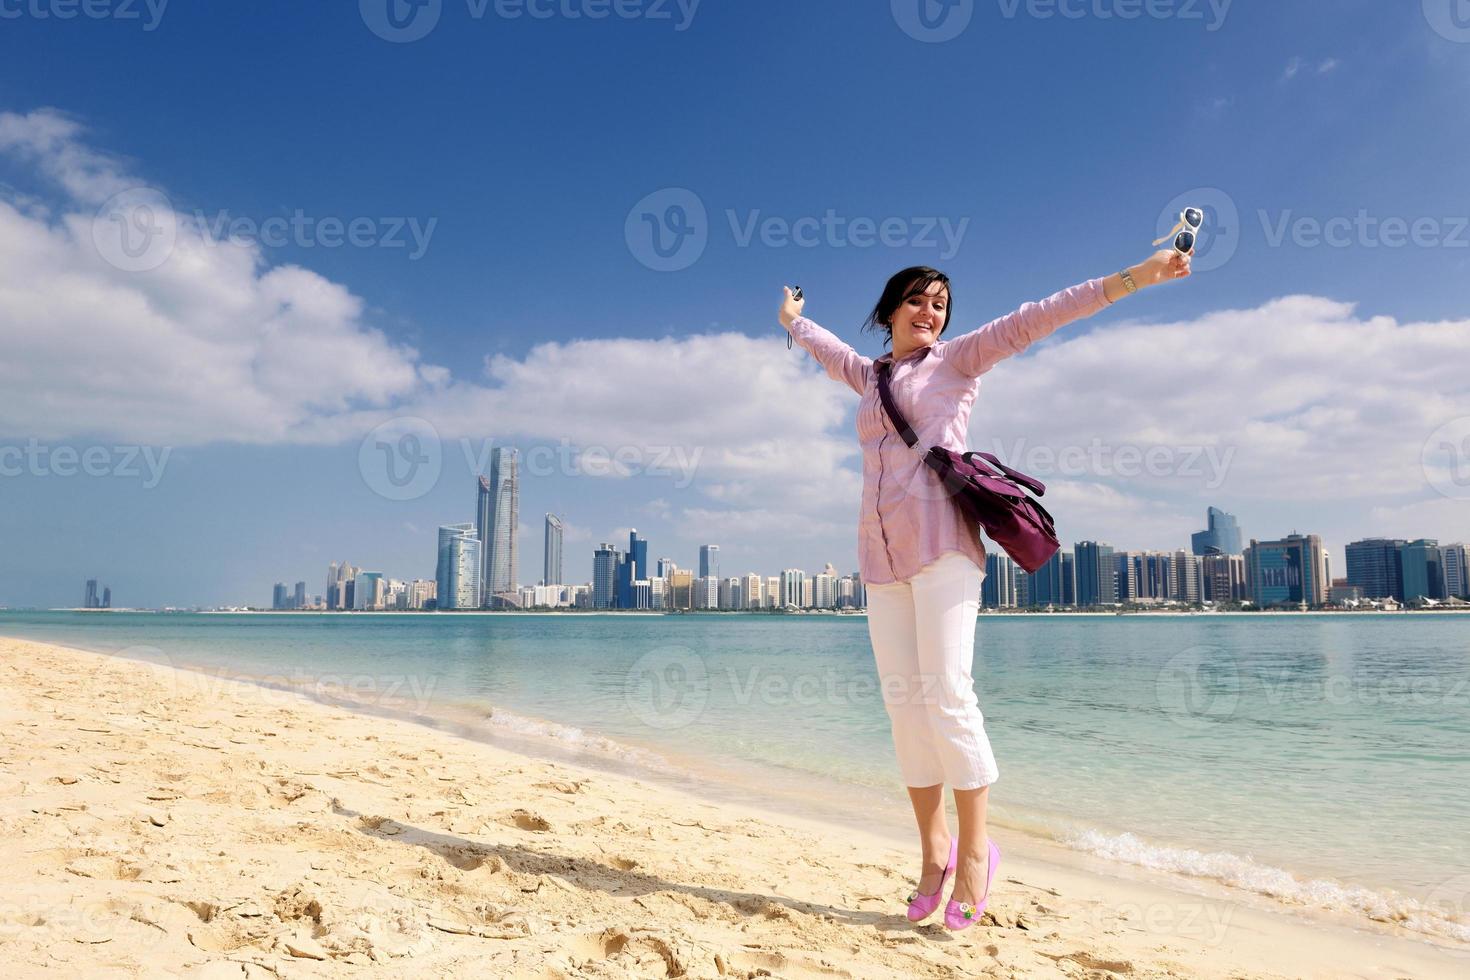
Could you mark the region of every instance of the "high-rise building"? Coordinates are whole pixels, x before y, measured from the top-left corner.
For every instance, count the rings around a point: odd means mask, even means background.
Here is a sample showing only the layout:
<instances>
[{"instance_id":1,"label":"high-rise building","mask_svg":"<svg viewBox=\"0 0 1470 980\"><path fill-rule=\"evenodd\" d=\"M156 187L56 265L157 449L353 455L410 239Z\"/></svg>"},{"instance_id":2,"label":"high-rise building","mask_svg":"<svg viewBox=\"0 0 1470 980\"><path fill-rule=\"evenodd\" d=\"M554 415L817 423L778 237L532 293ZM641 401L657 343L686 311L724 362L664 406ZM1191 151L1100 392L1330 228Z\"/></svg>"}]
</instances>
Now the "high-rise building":
<instances>
[{"instance_id":1,"label":"high-rise building","mask_svg":"<svg viewBox=\"0 0 1470 980\"><path fill-rule=\"evenodd\" d=\"M89 609L98 608L99 604L98 591L98 583L95 578L86 580L84 600L83 608Z\"/></svg>"},{"instance_id":2,"label":"high-rise building","mask_svg":"<svg viewBox=\"0 0 1470 980\"><path fill-rule=\"evenodd\" d=\"M1326 552L1318 535L1302 535L1294 532L1282 540L1262 542L1253 539L1245 552L1246 579L1252 600L1259 608L1287 606L1308 607L1323 606L1327 601L1331 582Z\"/></svg>"},{"instance_id":3,"label":"high-rise building","mask_svg":"<svg viewBox=\"0 0 1470 980\"><path fill-rule=\"evenodd\" d=\"M837 607L837 582L839 577L833 565L826 563L823 572L817 574L813 580L813 607L821 609L833 609Z\"/></svg>"},{"instance_id":4,"label":"high-rise building","mask_svg":"<svg viewBox=\"0 0 1470 980\"><path fill-rule=\"evenodd\" d=\"M1084 541L1074 545L1076 575L1077 605L1082 607L1117 603L1116 566L1113 556L1114 550L1111 545L1092 541Z\"/></svg>"},{"instance_id":5,"label":"high-rise building","mask_svg":"<svg viewBox=\"0 0 1470 980\"><path fill-rule=\"evenodd\" d=\"M1064 552L1059 548L1046 563L1030 576L1029 604L1035 606L1062 605L1064 601L1062 584Z\"/></svg>"},{"instance_id":6,"label":"high-rise building","mask_svg":"<svg viewBox=\"0 0 1470 980\"><path fill-rule=\"evenodd\" d=\"M1444 578L1441 562L1441 553L1437 540L1419 539L1402 545L1402 556L1403 598L1406 603L1426 598L1433 599L1445 599Z\"/></svg>"},{"instance_id":7,"label":"high-rise building","mask_svg":"<svg viewBox=\"0 0 1470 980\"><path fill-rule=\"evenodd\" d=\"M668 576L669 588L667 609L694 609L695 588L694 569L674 569Z\"/></svg>"},{"instance_id":8,"label":"high-rise building","mask_svg":"<svg viewBox=\"0 0 1470 980\"><path fill-rule=\"evenodd\" d=\"M1401 539L1372 538L1349 543L1345 547L1348 583L1359 586L1365 599L1394 598L1402 602L1405 598L1403 573L1402 552L1407 542Z\"/></svg>"},{"instance_id":9,"label":"high-rise building","mask_svg":"<svg viewBox=\"0 0 1470 980\"><path fill-rule=\"evenodd\" d=\"M483 565L476 526L470 523L440 526L438 533L438 550L436 576L437 608L458 610L478 608L481 604L481 590L480 575Z\"/></svg>"},{"instance_id":10,"label":"high-rise building","mask_svg":"<svg viewBox=\"0 0 1470 980\"><path fill-rule=\"evenodd\" d=\"M1204 588L1204 601L1220 604L1241 601L1247 597L1245 589L1245 568L1243 555L1221 555L1205 555L1201 559Z\"/></svg>"},{"instance_id":11,"label":"high-rise building","mask_svg":"<svg viewBox=\"0 0 1470 980\"><path fill-rule=\"evenodd\" d=\"M272 610L283 610L288 608L288 589L285 583L278 583L274 585L273 589Z\"/></svg>"},{"instance_id":12,"label":"high-rise building","mask_svg":"<svg viewBox=\"0 0 1470 980\"><path fill-rule=\"evenodd\" d=\"M1017 605L1016 578L1018 569L1013 560L1006 554L994 552L986 553L985 575L982 582L980 601L985 608L1013 608Z\"/></svg>"},{"instance_id":13,"label":"high-rise building","mask_svg":"<svg viewBox=\"0 0 1470 980\"><path fill-rule=\"evenodd\" d=\"M298 609L303 609L307 607L306 596L306 583L303 581L299 581L295 584L293 598L293 608Z\"/></svg>"},{"instance_id":14,"label":"high-rise building","mask_svg":"<svg viewBox=\"0 0 1470 980\"><path fill-rule=\"evenodd\" d=\"M1216 554L1242 554L1242 542L1241 533L1235 516L1227 513L1211 505L1207 510L1207 529L1191 535L1192 553L1197 556Z\"/></svg>"},{"instance_id":15,"label":"high-rise building","mask_svg":"<svg viewBox=\"0 0 1470 980\"><path fill-rule=\"evenodd\" d=\"M491 540L494 532L494 493L490 479L481 473L477 479L476 520L476 537L480 541L481 563L482 603L489 606L493 579L493 572L490 564L492 552Z\"/></svg>"},{"instance_id":16,"label":"high-rise building","mask_svg":"<svg viewBox=\"0 0 1470 980\"><path fill-rule=\"evenodd\" d=\"M758 609L764 606L764 581L762 577L754 573L745 575L742 590L742 595L744 602L743 608L750 609Z\"/></svg>"},{"instance_id":17,"label":"high-rise building","mask_svg":"<svg viewBox=\"0 0 1470 980\"><path fill-rule=\"evenodd\" d=\"M110 609L112 606L112 600L110 587L104 587L101 602L101 608L106 609Z\"/></svg>"},{"instance_id":18,"label":"high-rise building","mask_svg":"<svg viewBox=\"0 0 1470 980\"><path fill-rule=\"evenodd\" d=\"M489 554L484 558L487 575L485 579L486 603L499 594L515 592L518 563L518 508L519 502L518 449L502 446L492 451L488 484L491 498L488 519Z\"/></svg>"},{"instance_id":19,"label":"high-rise building","mask_svg":"<svg viewBox=\"0 0 1470 980\"><path fill-rule=\"evenodd\" d=\"M611 543L601 543L595 551L592 588L592 607L596 609L608 609L615 608L617 603L619 574L624 562L622 553Z\"/></svg>"},{"instance_id":20,"label":"high-rise building","mask_svg":"<svg viewBox=\"0 0 1470 980\"><path fill-rule=\"evenodd\" d=\"M1467 563L1467 549L1464 543L1441 546L1441 561L1447 597L1470 598L1470 563Z\"/></svg>"},{"instance_id":21,"label":"high-rise building","mask_svg":"<svg viewBox=\"0 0 1470 980\"><path fill-rule=\"evenodd\" d=\"M719 545L701 545L699 552L699 577L719 577Z\"/></svg>"},{"instance_id":22,"label":"high-rise building","mask_svg":"<svg viewBox=\"0 0 1470 980\"><path fill-rule=\"evenodd\" d=\"M354 581L354 610L381 610L385 604L385 581L382 572L360 571Z\"/></svg>"},{"instance_id":23,"label":"high-rise building","mask_svg":"<svg viewBox=\"0 0 1470 980\"><path fill-rule=\"evenodd\" d=\"M799 608L803 606L804 598L805 572L799 569L784 569L780 575L779 580L779 594L778 607L795 606Z\"/></svg>"},{"instance_id":24,"label":"high-rise building","mask_svg":"<svg viewBox=\"0 0 1470 980\"><path fill-rule=\"evenodd\" d=\"M616 593L616 605L621 608L637 608L632 597L633 581L647 578L647 540L639 537L635 528L631 529L629 536L629 547L618 570Z\"/></svg>"},{"instance_id":25,"label":"high-rise building","mask_svg":"<svg viewBox=\"0 0 1470 980\"><path fill-rule=\"evenodd\" d=\"M563 584L563 537L564 529L562 521L554 514L546 513L545 519L543 584L547 586L559 585Z\"/></svg>"}]
</instances>

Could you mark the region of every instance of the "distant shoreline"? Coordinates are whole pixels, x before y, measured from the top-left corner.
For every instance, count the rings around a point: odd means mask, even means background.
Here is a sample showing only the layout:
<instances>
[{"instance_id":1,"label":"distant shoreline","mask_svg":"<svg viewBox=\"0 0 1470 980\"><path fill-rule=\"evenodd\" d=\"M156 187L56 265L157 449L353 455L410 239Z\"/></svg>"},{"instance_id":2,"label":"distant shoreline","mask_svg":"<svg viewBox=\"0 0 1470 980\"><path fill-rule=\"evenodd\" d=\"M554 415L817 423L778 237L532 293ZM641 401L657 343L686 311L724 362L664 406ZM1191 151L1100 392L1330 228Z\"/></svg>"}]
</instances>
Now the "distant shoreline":
<instances>
[{"instance_id":1,"label":"distant shoreline","mask_svg":"<svg viewBox=\"0 0 1470 980\"><path fill-rule=\"evenodd\" d=\"M0 607L0 612L90 613L97 614L133 613L203 615L324 616L516 616L609 615L643 617L690 615L726 615L867 617L866 609L843 610L811 609L784 611L715 610L711 609L691 610L551 609L523 610L309 610L134 608L95 609L62 607L38 609ZM1274 609L1270 610L1075 610L1057 611L980 609L981 617L1085 617L1254 616L1370 616L1417 614L1470 613L1470 606L1417 608L1352 610L1329 609L1309 610Z\"/></svg>"}]
</instances>

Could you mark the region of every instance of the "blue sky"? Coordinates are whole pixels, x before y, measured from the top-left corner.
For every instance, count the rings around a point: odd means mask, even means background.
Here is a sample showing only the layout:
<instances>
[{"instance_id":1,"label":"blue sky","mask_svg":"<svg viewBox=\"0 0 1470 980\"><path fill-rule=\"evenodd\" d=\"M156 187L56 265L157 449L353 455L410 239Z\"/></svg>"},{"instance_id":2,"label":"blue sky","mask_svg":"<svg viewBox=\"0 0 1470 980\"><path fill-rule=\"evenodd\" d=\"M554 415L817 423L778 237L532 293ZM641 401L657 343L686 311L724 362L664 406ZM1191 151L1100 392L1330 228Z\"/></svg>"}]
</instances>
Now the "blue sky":
<instances>
[{"instance_id":1,"label":"blue sky","mask_svg":"<svg viewBox=\"0 0 1470 980\"><path fill-rule=\"evenodd\" d=\"M971 444L1155 452L1159 472L1129 475L1095 462L1062 473L1034 456L1065 540L1100 538L1120 548L1184 548L1211 503L1238 514L1248 538L1316 530L1334 548L1368 534L1470 538L1458 457L1429 457L1470 435L1470 327L1466 101L1470 85L1470 12L1445 3L1305 3L972 2L950 12L950 40L919 41L913 2L642 2L595 20L596 0L526 5L444 1L422 39L384 40L381 4L107 5L68 20L56 0L0 5L0 321L0 447L97 448L93 477L43 462L0 477L0 604L71 604L95 573L127 604L263 602L274 580L320 582L337 557L402 578L431 575L435 525L472 518L474 457L489 444L625 448L633 461L622 479L558 462L523 480L520 581L538 580L544 512L567 520L567 579L588 579L593 546L638 526L654 555L694 566L699 542L720 543L726 574L854 566L858 468L851 419L857 401L787 346L773 314L782 281L805 285L810 315L872 357L883 347L856 329L889 274L913 262L939 265L956 280L954 333L1146 256L1180 197L1207 204L1217 236L1196 258L1200 273L1073 324L983 379ZM403 416L428 419L444 460L435 485L409 500L386 499L360 465L361 443L377 426ZM119 193L143 194L180 229L158 268L123 269L98 239ZM661 272L641 215L693 202L691 243ZM124 465L131 446L168 454L156 484ZM333 223L357 223L359 243L329 247ZM696 462L688 479L667 470L673 450ZM862 223L890 228L887 242L863 245ZM832 227L797 245L782 230Z\"/></svg>"}]
</instances>

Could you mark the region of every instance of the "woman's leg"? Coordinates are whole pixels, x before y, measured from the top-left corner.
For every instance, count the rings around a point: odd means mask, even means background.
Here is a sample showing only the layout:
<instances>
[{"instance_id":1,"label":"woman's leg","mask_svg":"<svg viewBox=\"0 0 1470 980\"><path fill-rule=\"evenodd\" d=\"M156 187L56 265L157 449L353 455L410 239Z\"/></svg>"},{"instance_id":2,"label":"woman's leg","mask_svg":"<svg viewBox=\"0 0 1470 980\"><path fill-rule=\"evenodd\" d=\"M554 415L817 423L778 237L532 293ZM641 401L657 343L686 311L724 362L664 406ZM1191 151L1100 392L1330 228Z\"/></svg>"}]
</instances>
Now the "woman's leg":
<instances>
[{"instance_id":1,"label":"woman's leg","mask_svg":"<svg viewBox=\"0 0 1470 980\"><path fill-rule=\"evenodd\" d=\"M925 699L946 781L953 786L959 818L959 860L953 899L972 904L984 894L988 851L987 824L988 789L999 774L974 687L972 671L976 622L984 571L965 555L947 553L923 569L911 582L914 600L916 637L921 674L930 680L930 695Z\"/></svg>"},{"instance_id":2,"label":"woman's leg","mask_svg":"<svg viewBox=\"0 0 1470 980\"><path fill-rule=\"evenodd\" d=\"M889 716L901 776L907 786L919 832L923 860L918 890L929 895L937 887L948 860L951 841L943 806L943 769L936 747L926 705L922 704L912 591L906 582L867 587L868 626L886 711Z\"/></svg>"}]
</instances>

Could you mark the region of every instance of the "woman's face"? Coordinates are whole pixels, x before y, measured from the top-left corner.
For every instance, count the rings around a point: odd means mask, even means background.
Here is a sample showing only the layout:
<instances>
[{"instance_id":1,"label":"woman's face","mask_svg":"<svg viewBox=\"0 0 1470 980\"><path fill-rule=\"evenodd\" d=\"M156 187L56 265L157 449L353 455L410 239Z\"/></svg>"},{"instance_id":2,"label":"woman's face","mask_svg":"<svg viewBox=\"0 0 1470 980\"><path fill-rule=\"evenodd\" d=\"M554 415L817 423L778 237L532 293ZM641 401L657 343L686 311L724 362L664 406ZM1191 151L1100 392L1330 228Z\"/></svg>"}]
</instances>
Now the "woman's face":
<instances>
[{"instance_id":1,"label":"woman's face","mask_svg":"<svg viewBox=\"0 0 1470 980\"><path fill-rule=\"evenodd\" d=\"M891 319L893 349L907 351L929 346L937 340L946 323L949 297L947 286L937 281L930 284L924 294L910 296L900 304Z\"/></svg>"}]
</instances>

